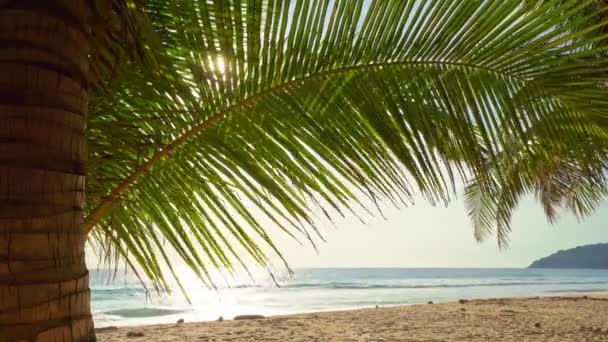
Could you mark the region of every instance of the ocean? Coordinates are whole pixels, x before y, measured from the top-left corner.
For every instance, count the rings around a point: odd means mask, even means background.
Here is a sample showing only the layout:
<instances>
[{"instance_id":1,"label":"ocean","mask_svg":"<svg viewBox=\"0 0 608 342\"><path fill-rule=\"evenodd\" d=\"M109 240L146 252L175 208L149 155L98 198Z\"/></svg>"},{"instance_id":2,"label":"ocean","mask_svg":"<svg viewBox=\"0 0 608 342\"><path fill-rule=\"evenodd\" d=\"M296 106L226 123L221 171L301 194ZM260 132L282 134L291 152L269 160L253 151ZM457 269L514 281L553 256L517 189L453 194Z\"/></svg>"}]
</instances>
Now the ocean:
<instances>
[{"instance_id":1,"label":"ocean","mask_svg":"<svg viewBox=\"0 0 608 342\"><path fill-rule=\"evenodd\" d=\"M168 323L174 323L182 317L186 322L217 320L221 315L225 320L243 314L277 315L362 308L380 306L406 305L419 303L453 301L461 299L556 295L562 293L608 291L608 270L556 269L466 269L350 268L328 269L298 269L292 278L279 281L279 288L270 279L258 280L252 285L249 281L211 290L193 281L187 284L190 303L186 301L179 291L169 295L153 292L147 293L136 280L130 277L119 277L111 281L106 270L91 271L92 308L96 327Z\"/></svg>"}]
</instances>

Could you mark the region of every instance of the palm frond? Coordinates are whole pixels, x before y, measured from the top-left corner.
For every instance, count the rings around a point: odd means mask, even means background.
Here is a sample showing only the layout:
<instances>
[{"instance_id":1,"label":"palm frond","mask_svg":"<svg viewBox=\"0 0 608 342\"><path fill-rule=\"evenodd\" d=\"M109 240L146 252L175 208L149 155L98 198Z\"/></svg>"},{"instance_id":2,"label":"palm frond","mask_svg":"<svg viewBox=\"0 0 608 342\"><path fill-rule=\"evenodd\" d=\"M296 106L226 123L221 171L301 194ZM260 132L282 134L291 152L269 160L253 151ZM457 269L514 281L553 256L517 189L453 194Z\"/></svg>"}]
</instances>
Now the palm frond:
<instances>
[{"instance_id":1,"label":"palm frond","mask_svg":"<svg viewBox=\"0 0 608 342\"><path fill-rule=\"evenodd\" d=\"M488 165L487 173L470 181L466 188L465 197L468 210L473 223L476 238L481 242L491 233L497 233L499 246L505 247L508 242L505 238L510 231L509 220L520 199L526 195L533 194L541 204L550 223L556 222L560 213L568 211L580 219L590 215L608 193L606 178L608 167L606 160L608 142L604 123L588 116L551 117L553 130L547 130L545 122L541 121L529 129L530 139L515 141ZM572 134L573 127L579 131L580 135Z\"/></svg>"},{"instance_id":2,"label":"palm frond","mask_svg":"<svg viewBox=\"0 0 608 342\"><path fill-rule=\"evenodd\" d=\"M139 0L102 0L88 2L91 9L91 50L89 60L88 80L92 87L100 91L108 87L108 83L116 81L129 65L137 64L150 70L158 69L157 51L162 49L159 38L155 33L148 16L145 12L143 1Z\"/></svg>"},{"instance_id":3,"label":"palm frond","mask_svg":"<svg viewBox=\"0 0 608 342\"><path fill-rule=\"evenodd\" d=\"M594 1L370 1L290 1L271 0L253 2L149 1L145 9L163 44L160 72L125 67L110 96L103 94L92 99L89 130L90 154L86 230L93 229L93 242L112 244L161 288L168 284L161 270L173 264L165 253L166 244L204 281L211 285L210 268L234 269L236 264L246 266L252 261L271 270L272 255L282 256L270 236L271 227L314 242L319 220L314 214L317 206L327 217L368 210L363 203L385 201L398 205L412 202L412 194L419 192L431 202L447 202L453 197L455 181L493 174L497 183L509 178L493 167L513 142L540 141L551 146L560 127L553 118L571 123L559 132L574 141L589 132L572 118L606 115L608 96L597 75L608 70L608 60L593 56L607 45L604 21L597 22L602 10L579 17ZM480 213L480 224L487 226L489 214ZM507 196L495 205L517 201ZM546 130L547 134L535 134L535 128ZM507 212L500 215L507 226Z\"/></svg>"}]
</instances>

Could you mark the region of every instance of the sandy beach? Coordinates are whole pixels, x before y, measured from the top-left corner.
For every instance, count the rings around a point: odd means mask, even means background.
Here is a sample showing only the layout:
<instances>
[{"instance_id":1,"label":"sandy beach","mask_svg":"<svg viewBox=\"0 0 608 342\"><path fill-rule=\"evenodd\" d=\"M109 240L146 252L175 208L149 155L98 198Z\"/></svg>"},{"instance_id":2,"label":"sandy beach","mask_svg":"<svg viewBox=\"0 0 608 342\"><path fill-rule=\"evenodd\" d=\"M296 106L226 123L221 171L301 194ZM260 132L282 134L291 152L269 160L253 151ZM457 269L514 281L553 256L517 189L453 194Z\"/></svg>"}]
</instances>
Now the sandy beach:
<instances>
[{"instance_id":1,"label":"sandy beach","mask_svg":"<svg viewBox=\"0 0 608 342\"><path fill-rule=\"evenodd\" d=\"M475 300L468 301L366 309L270 317L250 320L227 320L220 322L189 323L98 329L97 336L99 341L115 342L120 341L332 341L550 341L608 341L608 294L590 294L570 296Z\"/></svg>"}]
</instances>

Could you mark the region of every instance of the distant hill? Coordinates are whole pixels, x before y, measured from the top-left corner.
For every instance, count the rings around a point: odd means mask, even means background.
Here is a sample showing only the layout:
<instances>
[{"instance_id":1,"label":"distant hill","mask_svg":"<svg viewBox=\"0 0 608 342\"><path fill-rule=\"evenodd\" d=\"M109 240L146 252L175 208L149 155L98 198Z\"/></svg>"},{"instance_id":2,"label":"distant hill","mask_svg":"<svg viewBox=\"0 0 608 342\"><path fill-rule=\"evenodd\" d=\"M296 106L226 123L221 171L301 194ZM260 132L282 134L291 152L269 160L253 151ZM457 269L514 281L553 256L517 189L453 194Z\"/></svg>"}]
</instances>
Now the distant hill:
<instances>
[{"instance_id":1,"label":"distant hill","mask_svg":"<svg viewBox=\"0 0 608 342\"><path fill-rule=\"evenodd\" d=\"M608 243L603 244L598 244L582 246L566 250L561 250L553 254L535 261L528 268L577 268L600 269L608 269Z\"/></svg>"}]
</instances>

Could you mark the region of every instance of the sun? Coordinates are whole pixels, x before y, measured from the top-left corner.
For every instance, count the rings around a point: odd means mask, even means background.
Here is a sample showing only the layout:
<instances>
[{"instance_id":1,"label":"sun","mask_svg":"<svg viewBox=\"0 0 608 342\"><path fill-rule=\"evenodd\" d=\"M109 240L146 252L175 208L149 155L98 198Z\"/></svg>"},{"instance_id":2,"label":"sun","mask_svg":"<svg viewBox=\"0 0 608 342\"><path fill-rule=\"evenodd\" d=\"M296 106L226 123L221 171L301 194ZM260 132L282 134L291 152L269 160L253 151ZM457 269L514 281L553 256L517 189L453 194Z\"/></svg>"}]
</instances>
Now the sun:
<instances>
[{"instance_id":1,"label":"sun","mask_svg":"<svg viewBox=\"0 0 608 342\"><path fill-rule=\"evenodd\" d=\"M209 70L214 73L224 75L226 67L225 61L223 56L219 55L218 55L214 57L212 56L208 57L208 64Z\"/></svg>"},{"instance_id":2,"label":"sun","mask_svg":"<svg viewBox=\"0 0 608 342\"><path fill-rule=\"evenodd\" d=\"M224 74L225 70L225 64L223 56L217 56L216 59L215 63L215 67L216 71L222 74Z\"/></svg>"}]
</instances>

